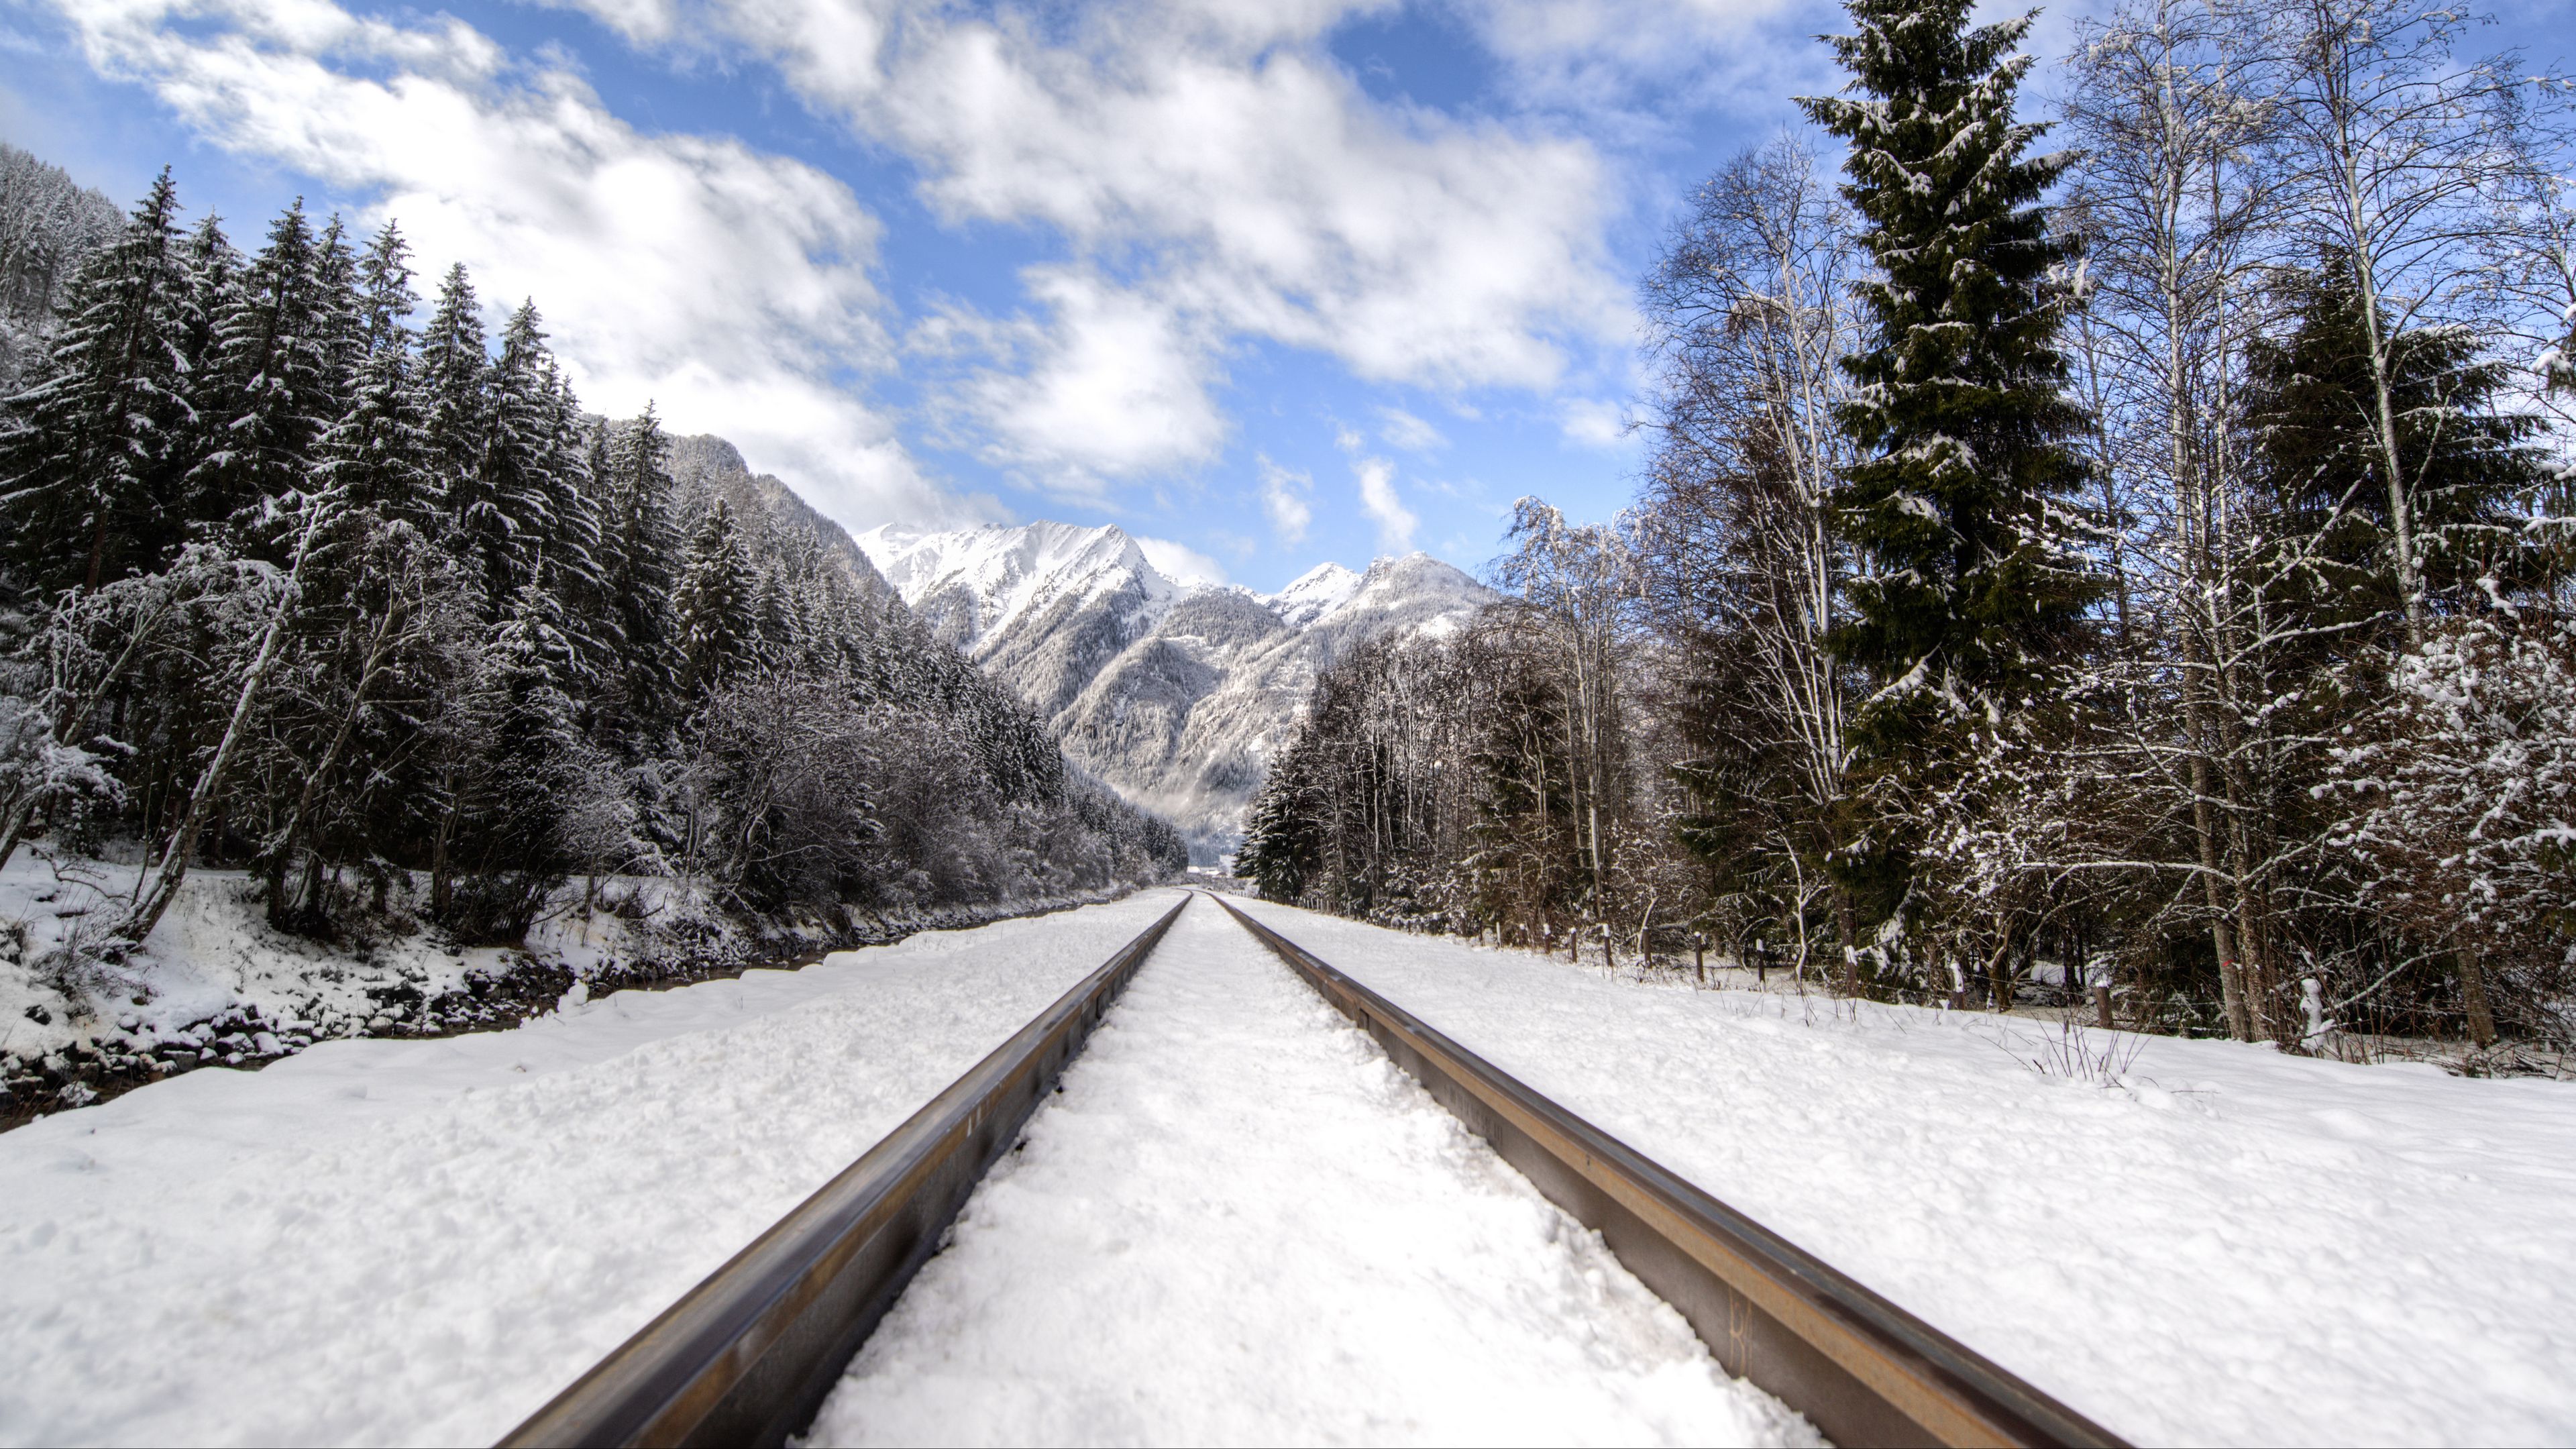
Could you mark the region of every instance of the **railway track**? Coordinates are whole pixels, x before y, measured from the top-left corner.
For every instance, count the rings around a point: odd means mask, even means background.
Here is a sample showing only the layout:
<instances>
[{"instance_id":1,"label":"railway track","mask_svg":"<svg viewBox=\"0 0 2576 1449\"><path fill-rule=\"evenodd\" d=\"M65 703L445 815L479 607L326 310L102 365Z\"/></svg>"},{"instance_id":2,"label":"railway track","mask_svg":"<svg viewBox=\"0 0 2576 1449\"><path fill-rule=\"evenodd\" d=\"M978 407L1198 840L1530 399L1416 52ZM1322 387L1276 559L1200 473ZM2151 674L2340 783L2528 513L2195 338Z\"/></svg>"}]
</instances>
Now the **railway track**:
<instances>
[{"instance_id":1,"label":"railway track","mask_svg":"<svg viewBox=\"0 0 2576 1449\"><path fill-rule=\"evenodd\" d=\"M1266 949L1378 1043L1439 1102L1570 1215L1598 1232L1624 1266L1681 1313L1723 1366L1802 1412L1836 1444L2119 1445L2122 1440L1505 1073L1225 900L1210 896ZM804 1428L856 1352L937 1247L946 1228L1187 905L1186 898L885 1139L513 1431L504 1446L779 1444Z\"/></svg>"}]
</instances>

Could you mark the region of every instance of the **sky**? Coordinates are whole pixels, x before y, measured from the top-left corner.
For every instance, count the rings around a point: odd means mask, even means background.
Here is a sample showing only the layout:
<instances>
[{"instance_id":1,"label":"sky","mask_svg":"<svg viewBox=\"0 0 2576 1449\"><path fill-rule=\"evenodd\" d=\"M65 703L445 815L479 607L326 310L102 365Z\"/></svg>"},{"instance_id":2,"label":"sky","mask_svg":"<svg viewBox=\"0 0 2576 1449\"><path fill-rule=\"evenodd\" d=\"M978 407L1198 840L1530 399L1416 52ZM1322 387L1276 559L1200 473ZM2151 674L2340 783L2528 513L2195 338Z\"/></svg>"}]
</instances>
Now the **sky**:
<instances>
[{"instance_id":1,"label":"sky","mask_svg":"<svg viewBox=\"0 0 2576 1449\"><path fill-rule=\"evenodd\" d=\"M426 279L463 262L494 318L533 297L587 407L623 417L652 401L674 431L719 433L848 528L1056 520L1122 526L1169 572L1272 591L1315 565L1419 548L1475 571L1496 553L1513 499L1537 493L1580 517L1608 517L1631 495L1645 453L1629 422L1646 387L1635 286L1694 183L1735 151L1800 123L1792 98L1839 85L1817 33L1840 28L1835 6L1804 0L1111 0L1094 4L884 0L544 0L424 8L349 0L0 0L0 134L129 204L168 163L192 212L213 208L246 247L291 197L370 226L397 220ZM2570 53L2570 0L2512 0L2503 30L2546 63ZM2073 10L2044 14L2031 48L2062 55Z\"/></svg>"}]
</instances>

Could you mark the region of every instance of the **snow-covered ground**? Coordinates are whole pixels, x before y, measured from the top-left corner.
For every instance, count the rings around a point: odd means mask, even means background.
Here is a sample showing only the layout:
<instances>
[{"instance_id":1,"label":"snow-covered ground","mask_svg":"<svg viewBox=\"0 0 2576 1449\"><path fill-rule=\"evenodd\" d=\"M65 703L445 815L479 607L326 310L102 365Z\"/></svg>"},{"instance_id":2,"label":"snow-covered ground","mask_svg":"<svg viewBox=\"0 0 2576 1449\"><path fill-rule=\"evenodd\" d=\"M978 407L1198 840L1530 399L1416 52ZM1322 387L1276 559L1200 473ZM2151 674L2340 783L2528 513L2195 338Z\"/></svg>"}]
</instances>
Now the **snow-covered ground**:
<instances>
[{"instance_id":1,"label":"snow-covered ground","mask_svg":"<svg viewBox=\"0 0 2576 1449\"><path fill-rule=\"evenodd\" d=\"M944 1252L926 1267L862 1353L809 1434L809 1443L1814 1443L1812 1431L1766 1396L1725 1378L1681 1318L1441 1109L1210 902L1186 911L1026 1131L1024 1144L981 1185Z\"/></svg>"},{"instance_id":2,"label":"snow-covered ground","mask_svg":"<svg viewBox=\"0 0 2576 1449\"><path fill-rule=\"evenodd\" d=\"M782 955L804 957L857 932L880 940L1076 903L1043 900L848 918L831 926L812 920L767 923L771 939L755 938L755 925L718 909L702 889L674 879L618 876L568 882L515 946L457 946L419 919L426 880L414 874L393 885L385 914L362 918L339 940L319 941L271 929L255 882L242 870L194 869L143 948L115 964L64 950L101 933L132 899L138 865L60 856L38 847L20 851L0 873L0 1124L81 1105L98 1094L203 1065L257 1063L299 1051L316 1041L364 1035L425 1035L511 1024L552 1007L568 987L579 994L718 974Z\"/></svg>"},{"instance_id":3,"label":"snow-covered ground","mask_svg":"<svg viewBox=\"0 0 2576 1449\"><path fill-rule=\"evenodd\" d=\"M329 1041L256 1073L201 1069L0 1137L0 1443L490 1443L977 1061L1179 898L1165 889L1109 905L833 955L817 966L582 1002L519 1029L425 1041Z\"/></svg>"},{"instance_id":4,"label":"snow-covered ground","mask_svg":"<svg viewBox=\"0 0 2576 1449\"><path fill-rule=\"evenodd\" d=\"M1248 903L1266 921L1492 1061L2114 1430L2141 1443L2571 1443L2576 1431L2576 1087L2548 1081L2459 1079L2424 1065L2353 1066L2221 1042L2091 1035L2077 1043L2031 1021L1614 979L1595 968ZM2116 1081L2054 1069L2086 1050Z\"/></svg>"},{"instance_id":5,"label":"snow-covered ground","mask_svg":"<svg viewBox=\"0 0 2576 1449\"><path fill-rule=\"evenodd\" d=\"M496 981L532 957L558 967L566 979L615 970L654 948L631 922L606 913L556 912L539 921L521 950L452 947L426 931L387 932L379 939L323 943L270 930L252 880L241 870L194 869L144 947L121 963L60 963L63 948L97 936L131 901L139 865L59 857L41 848L20 850L0 873L0 1057L21 1062L75 1049L142 1066L241 1061L286 1053L319 1038L427 1026L435 1001L471 997L475 983ZM688 908L668 881L612 880L612 894L647 893L646 907L665 917Z\"/></svg>"}]
</instances>

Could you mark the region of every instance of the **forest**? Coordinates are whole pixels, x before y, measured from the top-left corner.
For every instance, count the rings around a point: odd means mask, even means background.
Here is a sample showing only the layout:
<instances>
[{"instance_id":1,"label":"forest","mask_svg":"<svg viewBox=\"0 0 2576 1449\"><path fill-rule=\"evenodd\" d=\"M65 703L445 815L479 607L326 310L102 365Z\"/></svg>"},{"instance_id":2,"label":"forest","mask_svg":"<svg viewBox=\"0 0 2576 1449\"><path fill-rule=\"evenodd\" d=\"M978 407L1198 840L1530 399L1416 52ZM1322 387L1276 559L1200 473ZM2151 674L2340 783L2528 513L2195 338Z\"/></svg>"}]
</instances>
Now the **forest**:
<instances>
[{"instance_id":1,"label":"forest","mask_svg":"<svg viewBox=\"0 0 2576 1449\"><path fill-rule=\"evenodd\" d=\"M2570 215L2567 84L2532 71L2473 15L2386 0L2129 0L2077 28L2045 120L2025 118L2030 17L1971 26L1965 0L1851 0L1840 94L1801 101L1810 125L1729 159L1693 191L1640 288L1656 384L1636 419L1651 446L1633 507L1600 525L1524 498L1491 579L1508 597L1455 639L1382 640L1337 662L1252 807L1238 868L1274 900L1617 961L1778 968L1819 990L1952 1006L2075 1005L2105 1024L2327 1051L2430 1037L2498 1069L2576 1038L2576 615L2571 615L2569 402L2576 399L2576 221Z\"/></svg>"},{"instance_id":2,"label":"forest","mask_svg":"<svg viewBox=\"0 0 2576 1449\"><path fill-rule=\"evenodd\" d=\"M210 214L186 224L168 171L127 215L23 150L0 150L0 866L25 849L132 864L133 889L84 927L77 949L113 961L149 937L193 865L248 870L271 927L320 939L393 911L466 944L515 942L568 884L622 876L685 877L745 917L1014 901L1157 879L1186 865L1177 835L1069 767L1029 707L929 635L866 566L671 475L671 442L652 410L618 423L584 413L529 301L494 335L466 270L450 267L424 305L404 238L391 221L364 238L293 203L245 253Z\"/></svg>"}]
</instances>

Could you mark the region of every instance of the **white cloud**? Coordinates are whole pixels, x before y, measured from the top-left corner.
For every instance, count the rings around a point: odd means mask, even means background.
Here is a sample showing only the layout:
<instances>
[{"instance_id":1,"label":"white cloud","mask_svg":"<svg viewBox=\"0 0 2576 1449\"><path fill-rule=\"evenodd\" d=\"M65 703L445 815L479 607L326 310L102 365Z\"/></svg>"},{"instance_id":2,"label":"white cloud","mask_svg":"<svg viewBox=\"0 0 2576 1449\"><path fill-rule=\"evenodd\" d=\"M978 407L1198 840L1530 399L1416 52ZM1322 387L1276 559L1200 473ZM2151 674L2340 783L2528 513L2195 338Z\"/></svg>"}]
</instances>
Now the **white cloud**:
<instances>
[{"instance_id":1,"label":"white cloud","mask_svg":"<svg viewBox=\"0 0 2576 1449\"><path fill-rule=\"evenodd\" d=\"M1387 406L1376 409L1381 421L1379 431L1380 438L1391 446L1416 453L1429 452L1446 446L1448 440L1434 425L1403 409Z\"/></svg>"},{"instance_id":2,"label":"white cloud","mask_svg":"<svg viewBox=\"0 0 2576 1449\"><path fill-rule=\"evenodd\" d=\"M1228 580L1223 566L1213 557L1172 540L1135 535L1131 535L1149 562L1168 578L1183 584L1223 584Z\"/></svg>"},{"instance_id":3,"label":"white cloud","mask_svg":"<svg viewBox=\"0 0 2576 1449\"><path fill-rule=\"evenodd\" d=\"M1610 449L1619 447L1628 437L1627 417L1619 403L1596 398L1570 398L1559 405L1559 425L1564 436L1569 440L1588 447Z\"/></svg>"},{"instance_id":4,"label":"white cloud","mask_svg":"<svg viewBox=\"0 0 2576 1449\"><path fill-rule=\"evenodd\" d=\"M1363 511L1378 524L1380 548L1389 553L1403 553L1412 549L1412 540L1419 521L1416 515L1404 505L1394 486L1392 464L1378 457L1358 460L1355 467Z\"/></svg>"},{"instance_id":5,"label":"white cloud","mask_svg":"<svg viewBox=\"0 0 2576 1449\"><path fill-rule=\"evenodd\" d=\"M654 398L674 429L724 432L755 464L797 479L826 511L853 525L970 511L924 478L882 417L846 388L846 374L879 372L891 359L871 278L879 225L841 182L811 167L722 138L641 134L608 112L584 83L559 67L515 65L490 39L451 17L405 25L357 17L326 0L65 2L62 7L95 69L147 85L201 134L227 149L268 160L368 199L370 215L398 218L429 278L462 261L496 311L533 296L587 406L622 415Z\"/></svg>"},{"instance_id":6,"label":"white cloud","mask_svg":"<svg viewBox=\"0 0 2576 1449\"><path fill-rule=\"evenodd\" d=\"M1260 488L1263 507L1282 545L1293 547L1303 542L1313 521L1310 500L1311 476L1282 468L1265 456L1258 459L1261 480Z\"/></svg>"},{"instance_id":7,"label":"white cloud","mask_svg":"<svg viewBox=\"0 0 2576 1449\"><path fill-rule=\"evenodd\" d=\"M1359 377L1450 390L1481 385L1550 390L1566 367L1569 349L1621 343L1630 329L1626 284L1610 262L1602 231L1621 200L1595 147L1560 127L1474 119L1372 100L1325 48L1331 30L1350 16L1392 8L1391 0L1127 0L1080 9L1010 4L979 14L924 0L706 0L681 23L674 46L722 38L770 59L807 102L918 163L925 199L950 220L1046 225L1067 239L1097 294L1086 309L1046 297L1052 346L1018 349L1032 369L1133 351L1138 329L1189 340L1189 365L1157 367L1145 386L1160 417L1124 439L1084 408L1044 408L1018 416L1002 445L1021 466L1078 479L1170 465L1148 459L1196 458L1217 406L1202 395L1219 376L1208 360L1247 338L1332 354ZM638 38L660 33L663 0L585 0L599 14ZM1006 392L979 378L967 406L980 413ZM1030 380L1041 397L1059 385Z\"/></svg>"},{"instance_id":8,"label":"white cloud","mask_svg":"<svg viewBox=\"0 0 2576 1449\"><path fill-rule=\"evenodd\" d=\"M1170 472L1217 457L1229 432L1209 390L1221 376L1212 345L1173 311L1080 268L1036 267L1021 274L1029 292L1048 310L1045 318L990 319L963 307L948 308L915 332L912 350L925 358L955 360L965 369L942 405L942 423L950 439L1070 500L1100 503L1109 482Z\"/></svg>"},{"instance_id":9,"label":"white cloud","mask_svg":"<svg viewBox=\"0 0 2576 1449\"><path fill-rule=\"evenodd\" d=\"M1482 0L1458 7L1460 15L1507 70L1516 93L1529 103L1586 111L1615 109L1649 96L1666 116L1710 106L1765 110L1785 107L1789 96L1821 82L1825 91L1840 83L1810 36L1843 20L1839 8L1804 0Z\"/></svg>"}]
</instances>

